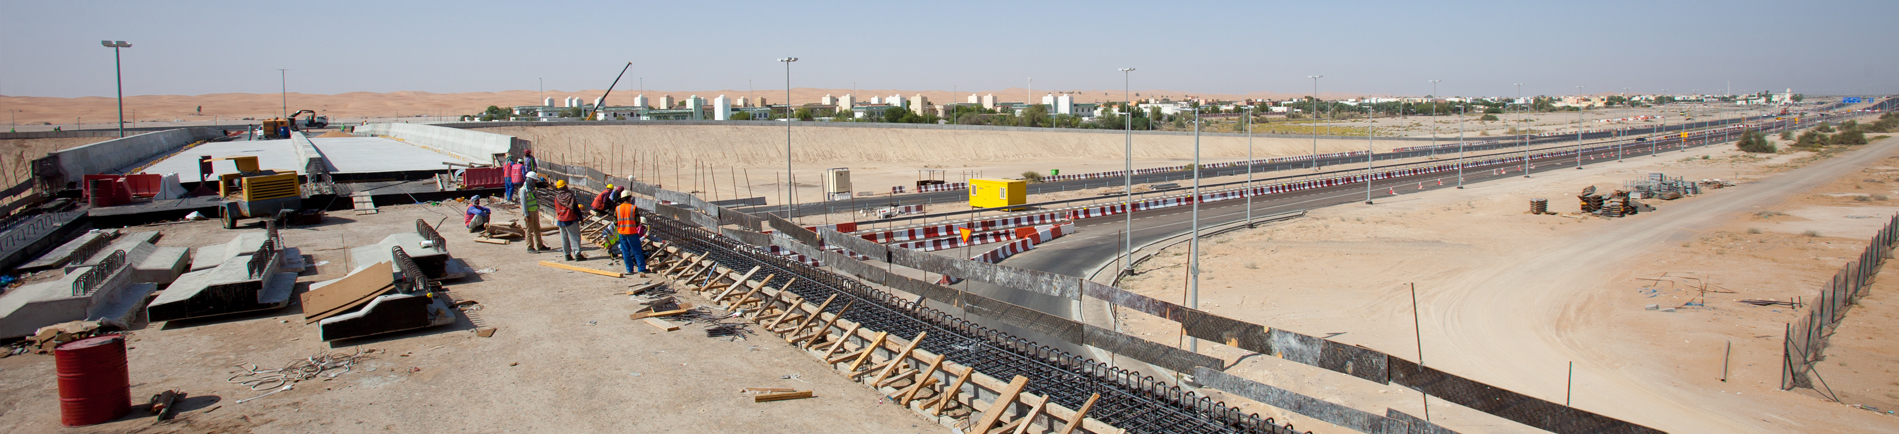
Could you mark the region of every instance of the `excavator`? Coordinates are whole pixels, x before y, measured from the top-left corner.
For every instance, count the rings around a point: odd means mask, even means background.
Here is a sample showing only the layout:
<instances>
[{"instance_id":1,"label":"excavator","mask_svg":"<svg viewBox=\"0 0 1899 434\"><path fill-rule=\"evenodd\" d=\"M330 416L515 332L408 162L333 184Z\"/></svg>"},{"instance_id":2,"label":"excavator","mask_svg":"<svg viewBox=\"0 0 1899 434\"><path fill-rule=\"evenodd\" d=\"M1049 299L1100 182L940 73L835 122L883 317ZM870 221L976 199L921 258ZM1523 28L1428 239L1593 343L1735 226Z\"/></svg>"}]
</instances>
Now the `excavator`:
<instances>
[{"instance_id":1,"label":"excavator","mask_svg":"<svg viewBox=\"0 0 1899 434\"><path fill-rule=\"evenodd\" d=\"M327 127L328 123L327 116L318 115L312 110L304 109L292 114L287 118L275 118L267 119L262 122L263 135L267 139L286 139L290 131L299 131ZM298 116L308 114L310 115L298 120Z\"/></svg>"}]
</instances>

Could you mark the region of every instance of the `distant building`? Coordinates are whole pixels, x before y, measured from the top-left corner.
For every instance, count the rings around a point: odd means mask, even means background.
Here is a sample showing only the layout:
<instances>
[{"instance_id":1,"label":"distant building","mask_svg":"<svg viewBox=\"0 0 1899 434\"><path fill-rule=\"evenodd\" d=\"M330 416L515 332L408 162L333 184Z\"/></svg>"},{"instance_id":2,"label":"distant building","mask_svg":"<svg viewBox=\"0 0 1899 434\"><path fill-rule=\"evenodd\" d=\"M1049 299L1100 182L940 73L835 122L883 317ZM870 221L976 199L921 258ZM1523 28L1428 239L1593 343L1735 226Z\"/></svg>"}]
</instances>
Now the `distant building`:
<instances>
[{"instance_id":1,"label":"distant building","mask_svg":"<svg viewBox=\"0 0 1899 434\"><path fill-rule=\"evenodd\" d=\"M836 105L846 110L856 105L857 103L853 94L846 94L837 101L836 100Z\"/></svg>"},{"instance_id":2,"label":"distant building","mask_svg":"<svg viewBox=\"0 0 1899 434\"><path fill-rule=\"evenodd\" d=\"M892 106L909 108L909 104L902 95L898 94L896 95L892 95L884 99L884 103Z\"/></svg>"},{"instance_id":3,"label":"distant building","mask_svg":"<svg viewBox=\"0 0 1899 434\"><path fill-rule=\"evenodd\" d=\"M691 111L691 120L700 120L704 119L705 101L693 94L683 101L686 105L686 109Z\"/></svg>"},{"instance_id":4,"label":"distant building","mask_svg":"<svg viewBox=\"0 0 1899 434\"><path fill-rule=\"evenodd\" d=\"M997 105L995 96L992 94L985 94L981 100L981 104L983 108L991 110L995 110Z\"/></svg>"},{"instance_id":5,"label":"distant building","mask_svg":"<svg viewBox=\"0 0 1899 434\"><path fill-rule=\"evenodd\" d=\"M642 94L638 94L634 99L634 106L640 107L644 108L649 106L649 100Z\"/></svg>"},{"instance_id":6,"label":"distant building","mask_svg":"<svg viewBox=\"0 0 1899 434\"><path fill-rule=\"evenodd\" d=\"M675 102L673 98L669 95L663 95L658 101L658 109L671 109L675 108Z\"/></svg>"},{"instance_id":7,"label":"distant building","mask_svg":"<svg viewBox=\"0 0 1899 434\"><path fill-rule=\"evenodd\" d=\"M748 100L745 96L737 98L735 106L738 107L749 107Z\"/></svg>"},{"instance_id":8,"label":"distant building","mask_svg":"<svg viewBox=\"0 0 1899 434\"><path fill-rule=\"evenodd\" d=\"M712 110L713 120L723 121L728 119L732 109L731 101L724 95L718 95L713 101Z\"/></svg>"},{"instance_id":9,"label":"distant building","mask_svg":"<svg viewBox=\"0 0 1899 434\"><path fill-rule=\"evenodd\" d=\"M825 105L835 105L836 101L834 97L829 94L825 94L820 100L820 104Z\"/></svg>"},{"instance_id":10,"label":"distant building","mask_svg":"<svg viewBox=\"0 0 1899 434\"><path fill-rule=\"evenodd\" d=\"M1061 114L1072 115L1076 114L1072 95L1067 94L1063 94L1053 99L1054 105L1053 110L1055 114Z\"/></svg>"},{"instance_id":11,"label":"distant building","mask_svg":"<svg viewBox=\"0 0 1899 434\"><path fill-rule=\"evenodd\" d=\"M921 114L933 109L926 97L920 94L917 94L912 96L908 102L908 106L911 111Z\"/></svg>"}]
</instances>

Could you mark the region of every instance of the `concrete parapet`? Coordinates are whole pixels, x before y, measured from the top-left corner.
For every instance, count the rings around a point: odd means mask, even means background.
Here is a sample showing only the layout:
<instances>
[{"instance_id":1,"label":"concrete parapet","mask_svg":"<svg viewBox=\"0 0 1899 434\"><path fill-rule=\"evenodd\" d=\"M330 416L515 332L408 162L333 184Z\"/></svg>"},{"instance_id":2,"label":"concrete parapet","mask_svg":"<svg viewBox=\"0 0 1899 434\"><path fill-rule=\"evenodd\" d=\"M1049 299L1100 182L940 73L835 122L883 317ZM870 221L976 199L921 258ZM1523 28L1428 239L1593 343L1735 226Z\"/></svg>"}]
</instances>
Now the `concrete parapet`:
<instances>
[{"instance_id":1,"label":"concrete parapet","mask_svg":"<svg viewBox=\"0 0 1899 434\"><path fill-rule=\"evenodd\" d=\"M381 123L359 126L354 129L354 133L399 139L411 144L440 151L474 162L490 162L493 154L505 153L511 156L518 156L528 147L526 142L511 136L491 133L421 124L398 124Z\"/></svg>"},{"instance_id":2,"label":"concrete parapet","mask_svg":"<svg viewBox=\"0 0 1899 434\"><path fill-rule=\"evenodd\" d=\"M168 130L141 134L57 151L48 154L48 158L54 158L66 182L79 183L85 174L122 174L136 164L169 154L192 142L210 139L220 135L211 128L195 127Z\"/></svg>"},{"instance_id":3,"label":"concrete parapet","mask_svg":"<svg viewBox=\"0 0 1899 434\"><path fill-rule=\"evenodd\" d=\"M312 168L312 164L321 164L316 168L326 172L334 172L335 168L309 138L302 132L291 133L292 147L296 155L297 160L303 164L299 171L308 176L317 174Z\"/></svg>"}]
</instances>

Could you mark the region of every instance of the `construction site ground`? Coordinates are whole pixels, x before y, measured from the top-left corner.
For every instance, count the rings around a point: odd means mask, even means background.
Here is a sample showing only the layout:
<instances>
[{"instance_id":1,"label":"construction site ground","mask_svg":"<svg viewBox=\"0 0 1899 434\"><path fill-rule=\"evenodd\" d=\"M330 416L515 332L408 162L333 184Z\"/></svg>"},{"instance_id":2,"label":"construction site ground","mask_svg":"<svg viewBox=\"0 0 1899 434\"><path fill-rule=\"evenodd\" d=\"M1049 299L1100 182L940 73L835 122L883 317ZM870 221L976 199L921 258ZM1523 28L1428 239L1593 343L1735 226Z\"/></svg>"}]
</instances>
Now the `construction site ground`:
<instances>
[{"instance_id":1,"label":"construction site ground","mask_svg":"<svg viewBox=\"0 0 1899 434\"><path fill-rule=\"evenodd\" d=\"M281 310L209 319L152 324L131 331L128 352L134 413L114 422L81 428L62 428L53 356L28 354L0 359L0 432L759 432L940 432L944 429L895 405L882 405L881 397L769 334L708 338L699 325L668 332L628 317L640 306L623 293L646 278L614 278L536 265L539 260L562 261L559 250L530 255L522 244L477 244L461 225L462 203L383 206L379 214L331 213L321 225L283 229L285 243L302 251L316 267L299 277L299 294L313 282L342 277L351 269L347 248L376 243L390 233L412 231L417 218L439 226L454 255L483 274L444 285L455 301L477 301L476 322L499 329L490 337L478 337L468 315L451 325L332 343L321 342L316 325L305 325L298 303ZM274 390L253 390L226 380L252 366L278 368L314 355L359 352L367 357L348 373L299 382L290 390L239 403ZM212 220L158 224L128 230L160 230L162 246L203 246L227 242L235 234ZM176 421L156 423L142 407L148 397L166 390L188 392ZM772 387L814 391L814 398L756 404L740 388ZM611 271L604 250L586 249L589 260L569 264ZM496 208L499 221L520 217L515 211ZM559 249L558 237L548 235L549 246Z\"/></svg>"},{"instance_id":2,"label":"construction site ground","mask_svg":"<svg viewBox=\"0 0 1899 434\"><path fill-rule=\"evenodd\" d=\"M1857 256L1899 205L1899 140L1887 139L1826 153L1794 152L1768 156L1747 155L1728 148L1688 150L1480 184L1393 197L1378 192L1375 205L1316 209L1303 219L1209 238L1202 243L1199 307L1232 318L1364 346L1416 361L1421 347L1424 364L1513 391L1675 433L1782 432L1891 432L1899 429L1899 394L1895 280L1883 273L1871 296L1851 310L1818 369L1832 391L1780 391L1783 329L1804 314L1799 308L1743 304L1739 299L1810 300L1844 263ZM1227 372L1382 415L1384 407L1423 415L1423 402L1416 392L1265 357L1247 357L1238 349L1202 342L1201 350L1238 364ZM1658 209L1619 219L1577 215L1579 190L1592 184L1605 193L1652 172L1694 180L1721 178L1740 184L1675 201L1644 200ZM1187 246L1182 244L1159 253L1122 286L1159 299L1181 302L1185 299ZM1537 432L1530 428L1431 398L1432 421L1464 433ZM1161 342L1179 342L1178 324L1123 311L1122 330ZM1342 429L1286 412L1253 404L1240 407L1312 427ZM1548 198L1554 215L1529 215L1531 198ZM1421 327L1414 327L1409 287L1415 283ZM1733 344L1724 378L1724 352ZM1574 361L1573 390L1567 374Z\"/></svg>"}]
</instances>

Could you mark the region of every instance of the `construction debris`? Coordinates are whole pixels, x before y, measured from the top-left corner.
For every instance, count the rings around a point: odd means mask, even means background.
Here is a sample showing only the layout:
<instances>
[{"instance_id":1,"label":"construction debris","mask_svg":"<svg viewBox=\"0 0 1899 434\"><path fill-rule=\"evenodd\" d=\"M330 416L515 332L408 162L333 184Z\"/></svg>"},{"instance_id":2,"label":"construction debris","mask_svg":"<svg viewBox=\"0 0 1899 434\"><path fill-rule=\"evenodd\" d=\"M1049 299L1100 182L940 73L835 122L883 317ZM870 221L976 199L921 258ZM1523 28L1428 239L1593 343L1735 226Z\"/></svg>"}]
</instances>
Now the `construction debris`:
<instances>
[{"instance_id":1,"label":"construction debris","mask_svg":"<svg viewBox=\"0 0 1899 434\"><path fill-rule=\"evenodd\" d=\"M1635 194L1636 198L1644 199L1657 198L1665 200L1673 200L1684 196L1700 194L1702 185L1692 182L1685 181L1679 177L1670 178L1661 173L1650 173L1647 179L1630 181L1624 183L1626 189Z\"/></svg>"},{"instance_id":2,"label":"construction debris","mask_svg":"<svg viewBox=\"0 0 1899 434\"><path fill-rule=\"evenodd\" d=\"M159 394L153 395L150 401L150 410L156 414L156 421L163 421L169 420L175 417L177 411L175 405L176 402L185 398L187 393L171 390L167 390Z\"/></svg>"},{"instance_id":3,"label":"construction debris","mask_svg":"<svg viewBox=\"0 0 1899 434\"><path fill-rule=\"evenodd\" d=\"M1548 200L1543 198L1534 198L1530 200L1530 214L1537 215L1550 214L1548 211Z\"/></svg>"},{"instance_id":4,"label":"construction debris","mask_svg":"<svg viewBox=\"0 0 1899 434\"><path fill-rule=\"evenodd\" d=\"M623 273L617 273L576 266L547 261L540 261L539 264L543 266L593 274L617 278L624 277Z\"/></svg>"},{"instance_id":5,"label":"construction debris","mask_svg":"<svg viewBox=\"0 0 1899 434\"><path fill-rule=\"evenodd\" d=\"M1779 301L1771 299L1743 299L1738 302L1759 306L1783 306L1797 308L1799 307L1797 303L1792 301Z\"/></svg>"},{"instance_id":6,"label":"construction debris","mask_svg":"<svg viewBox=\"0 0 1899 434\"><path fill-rule=\"evenodd\" d=\"M657 318L645 318L644 321L648 324L667 332L679 330L681 328L677 324Z\"/></svg>"},{"instance_id":7,"label":"construction debris","mask_svg":"<svg viewBox=\"0 0 1899 434\"><path fill-rule=\"evenodd\" d=\"M758 403L807 398L810 398L814 396L812 391L793 391L795 392L772 393L767 393L754 396L754 402Z\"/></svg>"}]
</instances>

